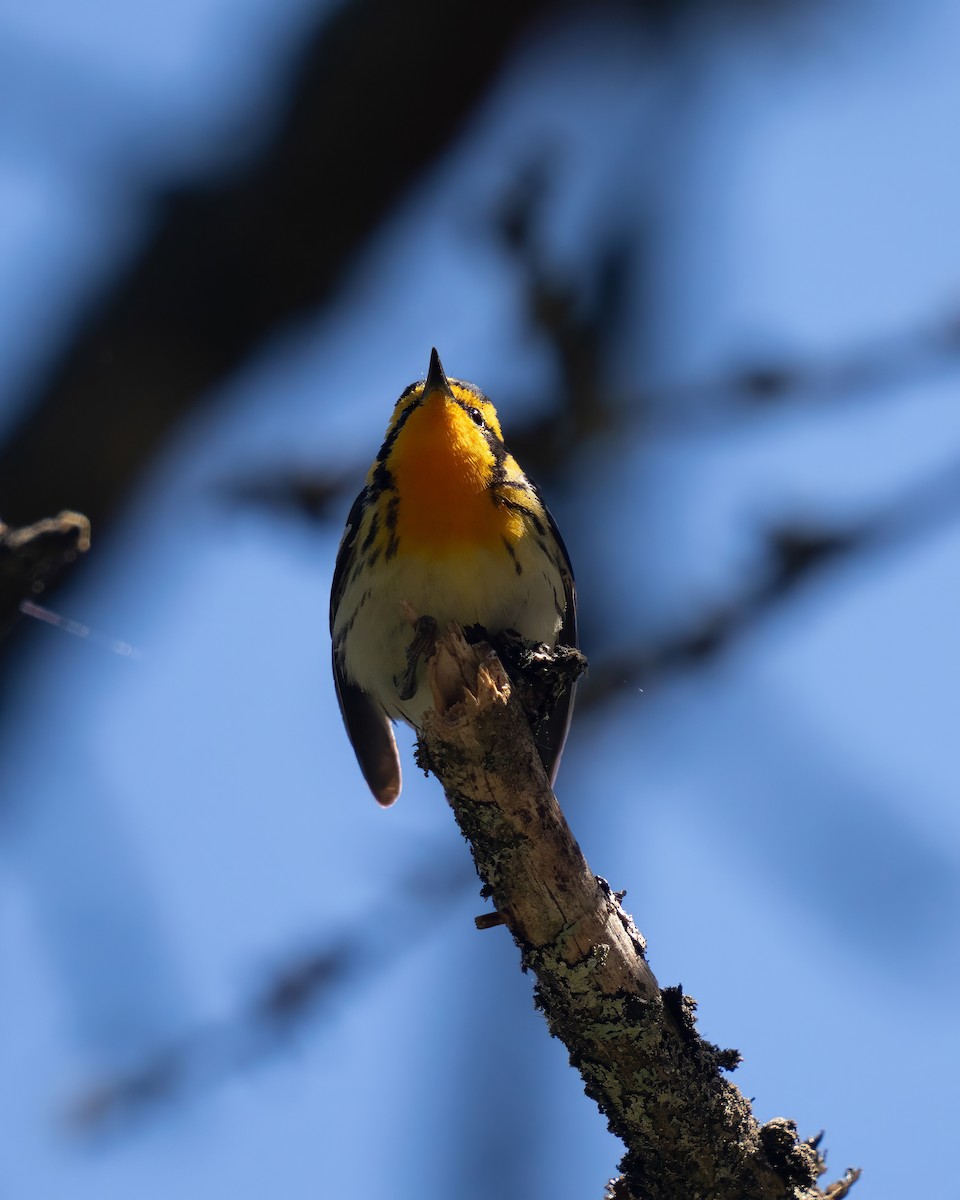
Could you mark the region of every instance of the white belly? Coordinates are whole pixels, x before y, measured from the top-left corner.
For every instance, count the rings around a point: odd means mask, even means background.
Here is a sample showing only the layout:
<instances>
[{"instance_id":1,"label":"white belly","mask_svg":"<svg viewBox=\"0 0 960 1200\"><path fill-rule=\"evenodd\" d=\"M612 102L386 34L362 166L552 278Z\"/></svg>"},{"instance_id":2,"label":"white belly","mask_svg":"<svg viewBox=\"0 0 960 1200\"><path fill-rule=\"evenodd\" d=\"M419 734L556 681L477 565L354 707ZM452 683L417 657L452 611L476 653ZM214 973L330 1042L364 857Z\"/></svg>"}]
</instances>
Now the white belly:
<instances>
[{"instance_id":1,"label":"white belly","mask_svg":"<svg viewBox=\"0 0 960 1200\"><path fill-rule=\"evenodd\" d=\"M520 576L502 552L479 552L474 549L460 556L449 555L442 561L398 559L377 565L377 591L366 589L364 577L347 585L338 610L335 637L355 612L353 624L347 635L345 671L353 681L380 701L389 716L417 726L425 710L433 703L422 660L418 668L415 693L409 700L401 701L397 685L407 668L407 650L414 635L411 621L419 616L432 616L442 631L454 620L463 626L478 624L494 635L511 628L529 640L555 645L564 605L563 582L555 565L540 555L535 562L527 561Z\"/></svg>"}]
</instances>

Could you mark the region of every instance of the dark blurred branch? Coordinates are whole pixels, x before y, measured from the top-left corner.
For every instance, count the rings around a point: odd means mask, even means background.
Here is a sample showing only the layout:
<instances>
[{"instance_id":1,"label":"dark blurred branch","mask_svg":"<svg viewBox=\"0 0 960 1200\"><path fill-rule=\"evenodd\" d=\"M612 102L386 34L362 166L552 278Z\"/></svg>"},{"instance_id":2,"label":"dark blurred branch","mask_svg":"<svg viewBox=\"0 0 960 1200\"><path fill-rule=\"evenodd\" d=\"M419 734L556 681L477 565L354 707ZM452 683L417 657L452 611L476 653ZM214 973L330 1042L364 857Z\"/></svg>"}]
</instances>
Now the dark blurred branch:
<instances>
[{"instance_id":1,"label":"dark blurred branch","mask_svg":"<svg viewBox=\"0 0 960 1200\"><path fill-rule=\"evenodd\" d=\"M339 941L305 955L278 972L244 1008L229 1019L200 1026L149 1055L135 1068L90 1086L71 1103L67 1118L75 1128L90 1133L117 1127L122 1122L142 1117L151 1108L189 1098L201 1089L222 1082L263 1056L288 1046L295 1033L343 988L358 970L367 950L360 942Z\"/></svg>"},{"instance_id":2,"label":"dark blurred branch","mask_svg":"<svg viewBox=\"0 0 960 1200\"><path fill-rule=\"evenodd\" d=\"M834 353L759 360L709 375L654 387L615 388L610 364L625 335L632 337L634 369L643 372L637 336L626 331L627 301L632 303L631 325L638 325L636 313L644 298L643 249L648 232L639 213L628 230L598 235L593 258L573 275L558 266L543 243L544 213L554 183L551 157L540 152L508 192L493 217L493 230L517 268L531 325L550 349L557 375L546 417L533 426L510 432L511 449L535 477L562 473L570 459L579 453L582 439L607 431L623 435L633 432L645 437L698 432L780 406L822 406L859 399L872 399L879 391L946 378L960 370L960 309L948 310L915 326L855 344Z\"/></svg>"},{"instance_id":3,"label":"dark blurred branch","mask_svg":"<svg viewBox=\"0 0 960 1200\"><path fill-rule=\"evenodd\" d=\"M756 364L714 378L648 390L615 402L604 370L605 322L615 316L619 285L609 280L599 288L599 307L583 309L582 298L575 302L574 288L555 280L550 322L543 323L564 381L559 396L553 393L546 415L530 423L508 427L505 435L512 451L534 479L560 475L582 454L585 439L614 430L618 438L699 435L708 427L768 412L775 407L827 405L960 372L960 315L933 320L921 328L821 360ZM247 503L322 521L344 516L369 464L358 462L353 470L304 472L279 469L222 484L225 496ZM535 293L548 286L542 278L530 282Z\"/></svg>"},{"instance_id":4,"label":"dark blurred branch","mask_svg":"<svg viewBox=\"0 0 960 1200\"><path fill-rule=\"evenodd\" d=\"M701 617L688 629L660 638L648 646L621 646L604 662L592 661L590 675L580 684L579 708L603 704L636 683L646 686L674 672L708 666L753 631L762 620L778 612L807 586L844 569L859 569L868 558L916 545L918 541L960 520L960 463L912 488L871 518L843 529L799 523L772 528L767 535L767 567L752 585Z\"/></svg>"},{"instance_id":5,"label":"dark blurred branch","mask_svg":"<svg viewBox=\"0 0 960 1200\"><path fill-rule=\"evenodd\" d=\"M71 1126L90 1135L122 1127L166 1105L186 1100L289 1048L298 1037L332 1019L337 1003L420 945L439 920L456 909L455 902L473 881L464 863L433 854L390 887L370 913L352 922L311 950L291 955L287 962L268 971L260 989L223 1019L205 1023L147 1054L135 1067L92 1083L72 1101L67 1116ZM382 913L389 911L391 920L385 924Z\"/></svg>"},{"instance_id":6,"label":"dark blurred branch","mask_svg":"<svg viewBox=\"0 0 960 1200\"><path fill-rule=\"evenodd\" d=\"M550 1032L564 1043L591 1096L626 1147L621 1192L633 1200L687 1200L694 1195L721 1200L802 1200L819 1196L815 1179L826 1169L814 1145L798 1140L794 1123L780 1119L759 1126L745 1097L720 1073L740 1061L736 1051L722 1051L700 1037L694 1022L695 1003L678 988L660 989L646 961L644 940L608 885L591 872L551 790L534 744L528 719L498 658L488 646L469 646L457 629L440 638L428 670L436 708L426 713L419 737L420 762L439 778L461 830L469 842L477 871L520 951L522 969L536 975L536 1002L546 1016Z\"/></svg>"},{"instance_id":7,"label":"dark blurred branch","mask_svg":"<svg viewBox=\"0 0 960 1200\"><path fill-rule=\"evenodd\" d=\"M62 512L56 517L39 521L31 526L14 529L0 522L0 637L5 636L20 615L21 605L45 586L65 564L72 562L78 553L86 552L90 543L90 523L85 516L74 512Z\"/></svg>"},{"instance_id":8,"label":"dark blurred branch","mask_svg":"<svg viewBox=\"0 0 960 1200\"><path fill-rule=\"evenodd\" d=\"M184 414L199 404L277 328L327 301L364 244L410 187L453 141L466 119L490 88L517 39L536 15L557 5L546 0L491 0L478 20L442 0L350 0L310 33L291 71L287 98L274 135L247 165L168 189L152 206L156 216L142 245L79 325L38 390L23 406L25 415L0 450L0 509L10 520L30 520L69 503L83 509L98 528L105 527L162 438Z\"/></svg>"},{"instance_id":9,"label":"dark blurred branch","mask_svg":"<svg viewBox=\"0 0 960 1200\"><path fill-rule=\"evenodd\" d=\"M218 492L229 501L287 516L291 515L318 523L338 520L346 516L353 497L362 485L368 464L357 463L353 471L332 470L328 473L321 470L265 470L261 473L223 481L218 486Z\"/></svg>"},{"instance_id":10,"label":"dark blurred branch","mask_svg":"<svg viewBox=\"0 0 960 1200\"><path fill-rule=\"evenodd\" d=\"M513 451L535 477L556 471L582 439L596 435L614 424L617 414L611 398L608 363L620 332L629 287L636 265L635 247L640 239L640 229L631 229L631 237L608 235L601 242L584 278L567 278L557 270L540 236L551 185L551 157L542 154L523 171L494 214L494 231L518 269L530 323L550 349L556 368L556 382L548 419L528 434L522 429L511 439Z\"/></svg>"},{"instance_id":11,"label":"dark blurred branch","mask_svg":"<svg viewBox=\"0 0 960 1200\"><path fill-rule=\"evenodd\" d=\"M788 405L825 405L853 399L873 399L877 392L934 381L953 375L960 369L960 311L954 311L885 337L866 341L834 354L757 361L699 381L693 380L641 393L633 402L650 414L653 431L680 430L728 422L732 415Z\"/></svg>"}]
</instances>

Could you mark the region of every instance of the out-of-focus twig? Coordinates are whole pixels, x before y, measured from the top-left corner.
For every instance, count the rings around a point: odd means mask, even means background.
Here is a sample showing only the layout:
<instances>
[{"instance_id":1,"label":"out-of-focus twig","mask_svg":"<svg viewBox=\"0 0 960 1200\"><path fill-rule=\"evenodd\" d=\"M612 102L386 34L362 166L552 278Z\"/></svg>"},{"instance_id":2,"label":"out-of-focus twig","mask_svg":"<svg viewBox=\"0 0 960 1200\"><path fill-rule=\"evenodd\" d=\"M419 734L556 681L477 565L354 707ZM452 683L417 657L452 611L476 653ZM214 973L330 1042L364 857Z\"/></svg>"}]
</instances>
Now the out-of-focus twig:
<instances>
[{"instance_id":1,"label":"out-of-focus twig","mask_svg":"<svg viewBox=\"0 0 960 1200\"><path fill-rule=\"evenodd\" d=\"M230 1018L201 1025L148 1054L133 1068L91 1084L73 1099L67 1113L68 1123L80 1132L94 1133L145 1115L150 1109L188 1098L246 1068L266 1054L288 1045L290 1039L357 970L364 957L363 944L340 941L299 956L271 977L259 993Z\"/></svg>"},{"instance_id":2,"label":"out-of-focus twig","mask_svg":"<svg viewBox=\"0 0 960 1200\"><path fill-rule=\"evenodd\" d=\"M90 1083L75 1096L65 1113L70 1126L85 1135L116 1129L174 1102L187 1100L285 1050L295 1038L323 1021L348 988L354 989L415 948L443 916L456 909L451 904L474 880L463 862L435 856L396 882L372 915L353 921L314 948L291 955L287 961L267 972L261 988L222 1019L206 1022L148 1053L133 1067ZM385 929L381 912L388 909L393 917L389 929ZM402 925L403 937L394 936L397 925Z\"/></svg>"},{"instance_id":3,"label":"out-of-focus twig","mask_svg":"<svg viewBox=\"0 0 960 1200\"><path fill-rule=\"evenodd\" d=\"M585 439L612 427L618 416L611 394L608 361L615 347L636 262L635 247L641 232L633 228L630 238L612 233L599 243L596 255L585 269L586 278L569 278L555 266L541 238L553 164L549 156L543 155L532 161L508 191L494 217L494 231L510 257L518 275L530 323L550 351L555 364L555 389L548 419L527 437L522 429L511 441L521 461L536 475L556 472L570 452Z\"/></svg>"},{"instance_id":4,"label":"out-of-focus twig","mask_svg":"<svg viewBox=\"0 0 960 1200\"><path fill-rule=\"evenodd\" d=\"M507 444L535 479L563 475L591 437L615 429L619 438L700 435L713 426L723 427L732 420L759 416L778 406L807 406L815 408L858 397L874 397L883 390L960 373L960 316L941 318L895 337L859 346L826 359L753 365L708 379L643 390L614 403L604 378L598 344L588 353L593 317L578 315L570 339L578 348L562 348L567 339L556 321L552 327L558 354L597 366L590 388L566 387L559 399L553 395L546 415L528 423L507 425ZM322 521L345 512L368 465L358 462L353 470L288 471L283 469L221 483L220 492L229 498ZM593 415L570 416L567 395L587 398ZM558 312L565 310L564 294L558 293L554 301ZM503 410L502 397L492 397Z\"/></svg>"},{"instance_id":5,"label":"out-of-focus twig","mask_svg":"<svg viewBox=\"0 0 960 1200\"><path fill-rule=\"evenodd\" d=\"M610 701L627 686L647 685L675 671L707 666L757 627L760 621L780 610L803 587L840 568L857 569L866 558L911 545L960 519L960 463L913 487L868 520L845 528L798 524L775 527L767 535L767 567L754 582L674 635L663 635L647 646L618 645L605 659L592 658L590 673L580 685L577 707L581 710Z\"/></svg>"},{"instance_id":6,"label":"out-of-focus twig","mask_svg":"<svg viewBox=\"0 0 960 1200\"><path fill-rule=\"evenodd\" d=\"M809 407L860 398L872 400L878 393L909 384L913 385L951 376L960 370L960 311L949 311L888 335L865 340L833 354L790 356L751 363L699 380L694 379L641 392L635 401L651 414L651 428L655 431L698 429L728 422L733 415L791 404Z\"/></svg>"},{"instance_id":7,"label":"out-of-focus twig","mask_svg":"<svg viewBox=\"0 0 960 1200\"><path fill-rule=\"evenodd\" d=\"M76 512L63 511L55 518L44 519L26 527L12 528L0 522L0 638L7 634L20 615L23 602L43 589L59 570L90 547L90 523L86 517Z\"/></svg>"}]
</instances>

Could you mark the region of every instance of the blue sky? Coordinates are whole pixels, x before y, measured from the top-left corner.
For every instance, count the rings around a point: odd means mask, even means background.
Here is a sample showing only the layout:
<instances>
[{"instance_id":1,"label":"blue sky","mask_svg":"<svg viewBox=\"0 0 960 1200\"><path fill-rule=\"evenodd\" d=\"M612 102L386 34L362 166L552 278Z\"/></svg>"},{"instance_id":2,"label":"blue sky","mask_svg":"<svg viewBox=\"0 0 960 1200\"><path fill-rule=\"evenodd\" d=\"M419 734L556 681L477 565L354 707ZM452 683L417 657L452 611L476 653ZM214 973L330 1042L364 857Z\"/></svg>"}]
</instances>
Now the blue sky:
<instances>
[{"instance_id":1,"label":"blue sky","mask_svg":"<svg viewBox=\"0 0 960 1200\"><path fill-rule=\"evenodd\" d=\"M604 236L641 226L652 232L610 375L626 409L647 384L710 378L756 357L822 361L944 322L960 301L960 172L950 148L960 104L955 57L960 15L950 1L860 0L837 12L809 6L764 24L688 22L665 56L630 27L580 21L530 40L460 141L374 239L333 306L277 337L169 442L79 587L57 598L67 614L138 647L135 661L46 630L6 718L0 760L6 867L0 922L6 1020L0 1023L3 1123L15 1151L0 1164L0 1190L20 1200L345 1194L362 1170L370 1196L457 1196L599 1195L621 1152L545 1029L503 930L476 934L477 885L437 784L405 761L405 794L386 814L366 794L340 723L328 669L327 598L340 527L310 528L228 502L223 482L287 465L362 469L377 447L397 393L422 373L435 343L449 372L486 388L508 432L551 396L553 362L530 328L514 266L489 232L490 210L531 157L548 150L558 165L540 231L544 254L579 284ZM708 667L663 678L575 721L557 791L593 869L625 889L661 984L680 982L699 1000L704 1035L745 1054L735 1078L762 1117L794 1116L805 1136L825 1128L832 1177L858 1163L873 1197L943 1193L954 1172L947 1124L960 1034L934 1010L918 1019L917 1000L957 992L956 617L960 522L948 519L813 583ZM9 420L26 379L142 228L150 180L255 142L270 127L273 81L308 14L304 3L208 2L149 7L36 5L0 16L0 96L0 369ZM913 375L823 404L801 399L748 417L673 410L577 449L576 468L547 492L578 572L588 655L609 653L623 632L680 628L758 572L764 527L790 515L851 522L885 510L954 462L960 438L957 378L949 368L934 378ZM164 1047L228 1022L280 963L363 928L365 962L280 1053L253 1052L240 1070L214 1036L186 1098L98 1136L83 1137L63 1119L73 1097ZM439 899L424 899L413 884L434 881ZM36 752L60 729L56 755Z\"/></svg>"}]
</instances>

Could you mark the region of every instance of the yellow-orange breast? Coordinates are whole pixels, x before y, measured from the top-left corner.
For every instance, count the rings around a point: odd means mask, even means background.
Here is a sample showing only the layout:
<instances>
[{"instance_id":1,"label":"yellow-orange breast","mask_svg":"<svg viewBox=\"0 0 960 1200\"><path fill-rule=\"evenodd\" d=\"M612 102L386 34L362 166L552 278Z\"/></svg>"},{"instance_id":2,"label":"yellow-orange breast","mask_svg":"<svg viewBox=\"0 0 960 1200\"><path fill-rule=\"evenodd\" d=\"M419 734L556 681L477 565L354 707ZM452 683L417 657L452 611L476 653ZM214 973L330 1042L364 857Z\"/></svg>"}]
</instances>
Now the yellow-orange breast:
<instances>
[{"instance_id":1,"label":"yellow-orange breast","mask_svg":"<svg viewBox=\"0 0 960 1200\"><path fill-rule=\"evenodd\" d=\"M513 544L523 533L521 515L498 503L490 487L497 465L496 455L485 437L461 405L439 393L432 394L412 411L394 446L389 463L399 500L396 534L405 552L429 554L471 546L485 549L502 548L504 539Z\"/></svg>"}]
</instances>

